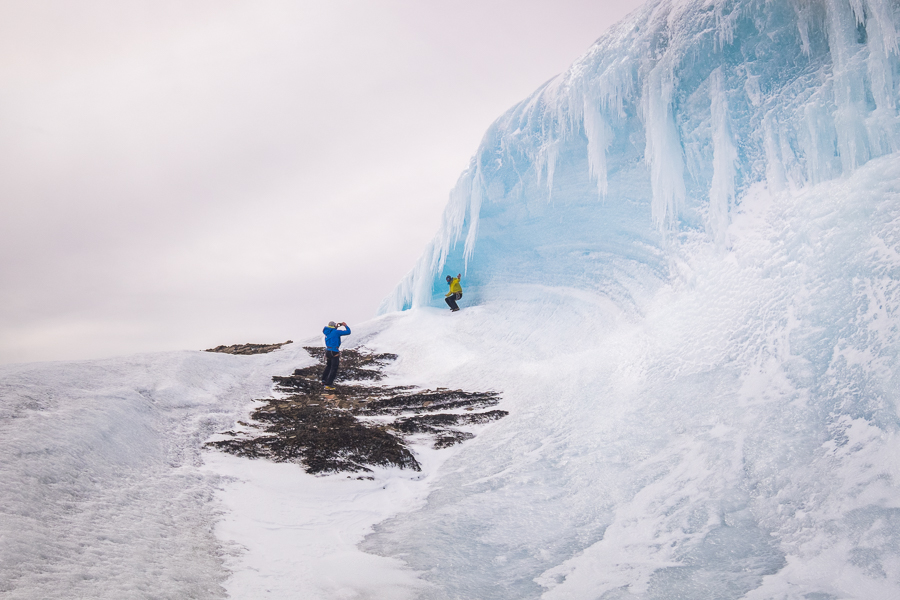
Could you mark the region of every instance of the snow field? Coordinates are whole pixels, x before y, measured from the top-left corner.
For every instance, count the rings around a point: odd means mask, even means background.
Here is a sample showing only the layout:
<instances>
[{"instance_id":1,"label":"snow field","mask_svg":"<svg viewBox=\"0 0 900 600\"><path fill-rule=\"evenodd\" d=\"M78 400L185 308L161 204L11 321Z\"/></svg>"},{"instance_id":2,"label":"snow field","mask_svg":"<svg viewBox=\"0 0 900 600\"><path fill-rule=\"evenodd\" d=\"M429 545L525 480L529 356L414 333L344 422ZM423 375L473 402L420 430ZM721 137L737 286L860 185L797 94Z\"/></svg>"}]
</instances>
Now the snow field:
<instances>
[{"instance_id":1,"label":"snow field","mask_svg":"<svg viewBox=\"0 0 900 600\"><path fill-rule=\"evenodd\" d=\"M269 394L271 372L293 362L294 352L286 350L272 355L243 357L195 352L143 355L100 361L11 365L0 368L0 595L11 600L40 598L143 599L222 598L225 577L221 545L212 533L220 508L214 497L220 479L202 468L201 444L211 433L231 426L250 396Z\"/></svg>"},{"instance_id":2,"label":"snow field","mask_svg":"<svg viewBox=\"0 0 900 600\"><path fill-rule=\"evenodd\" d=\"M226 559L226 567L233 573L224 586L230 598L241 599L263 598L282 599L311 598L389 598L401 600L416 597L418 591L427 585L400 560L363 553L356 548L375 523L420 504L427 490L427 478L417 474L379 470L373 474L340 474L318 477L307 474L297 465L248 460L217 453L207 457L208 468L228 478L221 495L226 513L216 527L217 538L240 551ZM431 461L424 460L424 471L434 470ZM374 475L374 481L356 479Z\"/></svg>"}]
</instances>

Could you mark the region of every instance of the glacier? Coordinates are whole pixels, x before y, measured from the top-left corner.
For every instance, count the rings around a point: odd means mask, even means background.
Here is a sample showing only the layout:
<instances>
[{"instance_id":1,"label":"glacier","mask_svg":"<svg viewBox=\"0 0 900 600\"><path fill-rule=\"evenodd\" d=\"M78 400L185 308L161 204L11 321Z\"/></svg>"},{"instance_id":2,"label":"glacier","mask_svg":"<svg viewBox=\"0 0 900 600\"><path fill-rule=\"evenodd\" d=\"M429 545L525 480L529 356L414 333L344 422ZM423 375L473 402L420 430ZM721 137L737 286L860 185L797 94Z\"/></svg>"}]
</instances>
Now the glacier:
<instances>
[{"instance_id":1,"label":"glacier","mask_svg":"<svg viewBox=\"0 0 900 600\"><path fill-rule=\"evenodd\" d=\"M893 598L900 592L900 432L898 426L900 323L900 179L897 156L889 155L866 163L847 178L817 184L798 194L773 196L760 187L745 195L729 226L733 249L722 254L704 232L681 242L675 277L640 298L639 309L578 288L524 283L509 284L488 301L456 313L429 307L407 311L380 337L393 348L403 339L415 344L405 369L428 372L443 362L446 380L501 388L510 415L451 458L424 507L381 523L362 546L369 552L402 558L438 589L424 598Z\"/></svg>"},{"instance_id":2,"label":"glacier","mask_svg":"<svg viewBox=\"0 0 900 600\"><path fill-rule=\"evenodd\" d=\"M654 600L676 599L823 600L900 598L900 47L900 2L889 0L653 0L609 31L564 73L548 82L492 125L451 195L434 240L371 321L354 326L349 345L398 354L386 384L497 390L510 416L486 426L468 443L441 451L413 444L422 473L376 468L372 480L309 476L294 465L245 460L203 449L203 442L247 416L252 399L272 395L272 377L313 363L300 345L322 341L316 336L268 355L243 357L184 351L95 361L0 366L0 596L12 598L302 598ZM451 315L442 302L446 273L463 273L463 310Z\"/></svg>"},{"instance_id":3,"label":"glacier","mask_svg":"<svg viewBox=\"0 0 900 600\"><path fill-rule=\"evenodd\" d=\"M900 77L896 3L889 0L793 0L691 1L653 0L608 32L565 73L549 81L491 125L475 156L451 193L440 230L408 276L382 304L381 313L434 304L443 287L442 272L465 272L469 291L479 297L491 287L513 281L571 285L608 294L615 288L625 302L635 272L666 280L670 271L668 260L680 232L705 231L720 249L727 249L729 216L752 185L763 182L771 192L794 191L850 173L869 160L900 150L897 102Z\"/></svg>"},{"instance_id":4,"label":"glacier","mask_svg":"<svg viewBox=\"0 0 900 600\"><path fill-rule=\"evenodd\" d=\"M477 383L497 385L513 407L511 417L449 462L439 488L423 508L382 523L364 545L368 551L402 557L438 589L428 598L891 598L900 596L900 506L897 403L900 387L900 165L898 2L857 0L681 1L652 1L605 34L581 59L493 123L450 197L440 229L412 270L382 304L381 313L416 320L442 306L445 274L462 272L469 323L449 332L465 365L456 374L487 371Z\"/></svg>"}]
</instances>

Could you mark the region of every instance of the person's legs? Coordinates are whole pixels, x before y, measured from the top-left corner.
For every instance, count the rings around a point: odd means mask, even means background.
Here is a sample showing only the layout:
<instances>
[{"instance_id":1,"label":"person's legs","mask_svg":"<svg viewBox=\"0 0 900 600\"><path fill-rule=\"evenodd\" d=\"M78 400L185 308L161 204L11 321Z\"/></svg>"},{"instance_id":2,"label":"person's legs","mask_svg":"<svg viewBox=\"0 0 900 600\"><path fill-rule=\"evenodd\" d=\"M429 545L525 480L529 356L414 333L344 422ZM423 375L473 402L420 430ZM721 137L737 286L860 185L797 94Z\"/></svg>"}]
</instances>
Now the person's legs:
<instances>
[{"instance_id":1,"label":"person's legs","mask_svg":"<svg viewBox=\"0 0 900 600\"><path fill-rule=\"evenodd\" d=\"M330 376L333 369L332 351L326 349L325 358L325 368L322 374L321 378L322 384L327 384Z\"/></svg>"},{"instance_id":2,"label":"person's legs","mask_svg":"<svg viewBox=\"0 0 900 600\"><path fill-rule=\"evenodd\" d=\"M447 303L451 310L455 311L459 309L456 303L456 298L457 294L452 294L445 297L445 302Z\"/></svg>"},{"instance_id":3,"label":"person's legs","mask_svg":"<svg viewBox=\"0 0 900 600\"><path fill-rule=\"evenodd\" d=\"M339 352L328 350L326 352L326 368L323 374L322 381L325 386L332 386L338 372L339 364Z\"/></svg>"},{"instance_id":4,"label":"person's legs","mask_svg":"<svg viewBox=\"0 0 900 600\"><path fill-rule=\"evenodd\" d=\"M334 378L334 373L335 369L334 358L335 353L330 350L326 350L325 357L326 366L322 378L323 384L330 385Z\"/></svg>"}]
</instances>

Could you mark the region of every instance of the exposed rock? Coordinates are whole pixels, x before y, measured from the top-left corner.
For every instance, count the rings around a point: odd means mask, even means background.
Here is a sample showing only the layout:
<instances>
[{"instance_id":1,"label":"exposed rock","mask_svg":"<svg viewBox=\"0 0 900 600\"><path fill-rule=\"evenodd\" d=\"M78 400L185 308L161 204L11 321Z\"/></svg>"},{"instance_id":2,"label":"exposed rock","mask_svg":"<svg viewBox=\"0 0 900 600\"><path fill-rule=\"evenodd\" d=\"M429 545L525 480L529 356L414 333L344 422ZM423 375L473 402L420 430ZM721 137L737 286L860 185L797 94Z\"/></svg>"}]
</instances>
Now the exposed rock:
<instances>
[{"instance_id":1,"label":"exposed rock","mask_svg":"<svg viewBox=\"0 0 900 600\"><path fill-rule=\"evenodd\" d=\"M335 380L338 383L352 381L380 381L383 377L382 368L398 358L395 354L385 353L381 354L361 352L351 349L345 349L340 352L340 366L338 374ZM325 347L303 347L310 355L318 360L319 364L304 368L295 370L291 376L273 378L281 391L306 390L309 383L318 384L323 368L325 353Z\"/></svg>"},{"instance_id":2,"label":"exposed rock","mask_svg":"<svg viewBox=\"0 0 900 600\"><path fill-rule=\"evenodd\" d=\"M447 411L462 409L468 411L495 406L500 400L496 392L470 392L443 388L423 390L408 386L382 386L368 383L382 380L384 367L397 358L395 354L377 354L355 349L342 350L337 389L327 393L318 379L323 369L324 348L306 347L307 352L320 361L318 365L295 370L291 376L273 378L275 389L286 397L261 400L264 404L252 412L250 422L238 421L248 430L223 432L229 439L208 442L209 446L241 456L301 464L309 473L370 471L369 466L393 466L420 471L420 465L406 445L405 437L414 435L432 437L434 449L445 448L472 438L475 434L454 427L471 427L502 418L509 413L499 410L461 414Z\"/></svg>"},{"instance_id":3,"label":"exposed rock","mask_svg":"<svg viewBox=\"0 0 900 600\"><path fill-rule=\"evenodd\" d=\"M280 348L285 345L293 343L291 339L285 342L273 344L239 344L227 346L221 345L204 351L208 352L224 353L238 355L249 355L269 353Z\"/></svg>"}]
</instances>

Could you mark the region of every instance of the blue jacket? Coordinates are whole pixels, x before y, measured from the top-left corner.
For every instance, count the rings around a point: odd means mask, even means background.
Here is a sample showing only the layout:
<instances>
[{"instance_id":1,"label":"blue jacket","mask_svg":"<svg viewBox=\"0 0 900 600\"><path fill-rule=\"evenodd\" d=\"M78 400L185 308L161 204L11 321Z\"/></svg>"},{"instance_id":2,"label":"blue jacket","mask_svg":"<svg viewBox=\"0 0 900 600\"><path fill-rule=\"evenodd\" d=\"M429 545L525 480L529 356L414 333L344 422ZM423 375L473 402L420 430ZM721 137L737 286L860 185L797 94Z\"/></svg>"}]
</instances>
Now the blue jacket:
<instances>
[{"instance_id":1,"label":"blue jacket","mask_svg":"<svg viewBox=\"0 0 900 600\"><path fill-rule=\"evenodd\" d=\"M349 335L352 332L348 326L344 325L345 330L342 330L327 326L322 330L325 337L326 346L327 350L335 351L339 351L341 340L341 336Z\"/></svg>"}]
</instances>

